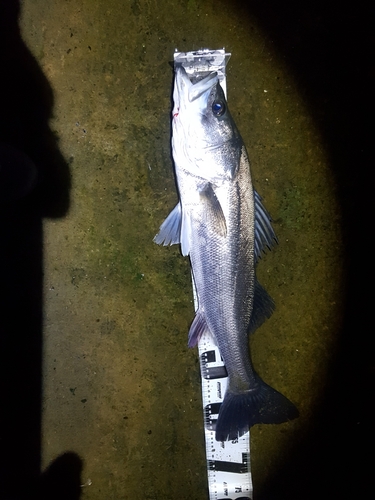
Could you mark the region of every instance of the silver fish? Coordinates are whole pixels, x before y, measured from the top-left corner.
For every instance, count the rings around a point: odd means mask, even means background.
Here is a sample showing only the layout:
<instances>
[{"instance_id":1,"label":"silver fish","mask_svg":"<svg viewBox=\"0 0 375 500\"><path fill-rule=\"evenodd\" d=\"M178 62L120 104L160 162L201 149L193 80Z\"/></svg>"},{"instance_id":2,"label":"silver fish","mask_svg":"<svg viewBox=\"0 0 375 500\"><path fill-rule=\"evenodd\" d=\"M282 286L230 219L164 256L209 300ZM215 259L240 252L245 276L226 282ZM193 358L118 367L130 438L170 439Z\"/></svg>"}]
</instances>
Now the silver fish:
<instances>
[{"instance_id":1,"label":"silver fish","mask_svg":"<svg viewBox=\"0 0 375 500\"><path fill-rule=\"evenodd\" d=\"M255 371L252 365L249 348L249 337L273 312L274 302L256 279L255 266L262 253L277 240L268 215L252 185L248 157L243 141L231 115L216 72L193 84L181 65L175 69L174 102L172 125L172 148L180 201L161 226L154 242L166 245L180 243L183 256L189 255L198 299L198 308L189 333L189 347L195 346L203 332L208 329L216 340L228 373L228 387L220 409L216 426L216 441L233 440L247 432L252 425L259 423L280 423L298 417L298 410L287 398L264 382Z\"/></svg>"}]
</instances>

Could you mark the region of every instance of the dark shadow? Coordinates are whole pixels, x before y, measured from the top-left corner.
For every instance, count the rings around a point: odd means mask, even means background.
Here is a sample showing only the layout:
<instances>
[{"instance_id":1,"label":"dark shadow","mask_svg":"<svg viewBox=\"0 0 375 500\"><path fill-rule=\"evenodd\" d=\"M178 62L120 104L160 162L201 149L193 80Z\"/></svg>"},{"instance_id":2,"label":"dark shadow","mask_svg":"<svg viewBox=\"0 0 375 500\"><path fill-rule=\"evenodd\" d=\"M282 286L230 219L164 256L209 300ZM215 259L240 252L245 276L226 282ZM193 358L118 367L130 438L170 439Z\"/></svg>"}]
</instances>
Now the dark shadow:
<instances>
[{"instance_id":1,"label":"dark shadow","mask_svg":"<svg viewBox=\"0 0 375 500\"><path fill-rule=\"evenodd\" d=\"M81 484L81 476L83 465L82 461L75 453L67 452L62 455L55 460L53 462L42 475L36 498L40 500L79 500L82 491Z\"/></svg>"},{"instance_id":2,"label":"dark shadow","mask_svg":"<svg viewBox=\"0 0 375 500\"><path fill-rule=\"evenodd\" d=\"M28 497L40 475L41 431L42 339L43 309L43 241L42 218L47 217L63 217L67 212L69 205L70 176L68 167L58 148L58 141L48 125L53 111L53 92L44 74L22 40L18 24L20 5L18 0L0 0L0 240L0 393L1 397L0 416L0 499L18 499Z\"/></svg>"},{"instance_id":3,"label":"dark shadow","mask_svg":"<svg viewBox=\"0 0 375 500\"><path fill-rule=\"evenodd\" d=\"M238 9L242 10L244 23L247 13L256 18L272 46L289 68L321 132L334 175L343 217L344 248L340 250L344 253L346 286L342 293L342 325L337 351L333 352L327 391L322 395L320 407L309 423L305 436L297 435L286 452L279 469L271 474L261 491L255 491L255 500L293 500L345 498L365 498L370 496L372 455L375 425L373 404L375 375L373 313L373 292L374 260L372 256L372 228L374 224L374 170L373 151L374 134L372 107L375 84L374 45L374 8L372 3L362 1L351 3L318 0L254 1L245 2L237 0Z\"/></svg>"}]
</instances>

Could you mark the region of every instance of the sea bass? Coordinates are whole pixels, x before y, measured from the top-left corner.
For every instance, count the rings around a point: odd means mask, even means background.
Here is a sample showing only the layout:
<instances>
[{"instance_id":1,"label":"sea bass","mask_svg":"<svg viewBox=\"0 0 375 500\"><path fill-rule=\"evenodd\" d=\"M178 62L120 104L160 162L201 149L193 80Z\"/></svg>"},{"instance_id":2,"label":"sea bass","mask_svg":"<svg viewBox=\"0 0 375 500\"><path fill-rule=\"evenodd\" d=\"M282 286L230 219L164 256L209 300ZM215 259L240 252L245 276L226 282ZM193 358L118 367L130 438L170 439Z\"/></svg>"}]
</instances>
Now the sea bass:
<instances>
[{"instance_id":1,"label":"sea bass","mask_svg":"<svg viewBox=\"0 0 375 500\"><path fill-rule=\"evenodd\" d=\"M256 279L255 267L262 251L277 241L269 216L252 186L248 156L240 134L229 111L223 90L215 72L193 84L182 66L177 66L175 70L174 101L172 124L172 148L180 201L161 226L154 242L166 245L180 243L182 254L190 258L198 302L198 308L189 333L189 347L195 346L204 331L208 330L216 340L228 373L228 387L220 409L216 426L216 441L234 440L247 432L252 425L259 423L280 423L298 417L298 410L287 398L264 382L253 369L249 348L249 337L273 312L274 302Z\"/></svg>"}]
</instances>

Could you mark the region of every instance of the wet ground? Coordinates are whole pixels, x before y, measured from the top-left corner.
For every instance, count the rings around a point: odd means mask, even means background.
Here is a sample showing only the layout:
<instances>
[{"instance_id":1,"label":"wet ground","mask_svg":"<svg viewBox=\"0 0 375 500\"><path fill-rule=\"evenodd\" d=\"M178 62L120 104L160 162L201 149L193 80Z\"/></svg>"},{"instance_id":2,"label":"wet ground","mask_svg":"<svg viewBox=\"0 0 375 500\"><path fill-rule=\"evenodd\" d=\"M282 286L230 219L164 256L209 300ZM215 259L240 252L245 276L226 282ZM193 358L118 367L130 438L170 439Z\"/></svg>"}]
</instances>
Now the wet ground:
<instances>
[{"instance_id":1,"label":"wet ground","mask_svg":"<svg viewBox=\"0 0 375 500\"><path fill-rule=\"evenodd\" d=\"M41 185L53 178L55 188L42 196L43 202L34 234L42 246L37 253L36 301L40 310L35 329L40 348L32 357L35 401L40 397L40 415L34 408L33 427L42 437L33 444L41 452L33 466L44 471L45 491L54 493L47 498L118 499L207 499L207 494L198 351L187 349L187 333L194 314L189 265L177 248L158 247L151 241L176 201L170 146L170 124L173 51L177 47L180 51L224 47L232 54L227 70L228 101L250 155L254 183L273 219L280 245L259 262L258 278L276 302L276 311L251 340L254 365L262 377L292 400L300 410L299 420L277 426L258 426L251 431L251 457L255 498L308 498L320 485L311 483L312 472L300 465L310 453L318 457L312 432L320 426L342 329L347 265L344 242L348 232L343 225L342 197L350 192L347 176L337 176L337 145L330 149L326 126L333 113L332 102L319 101L306 80L298 75L298 44L305 39L303 29L288 32L274 9L267 31L263 22L269 16L259 6L249 13L236 2L190 1L54 1L24 0L20 14L20 33L25 46L19 49L27 63L21 81L31 81L35 92L21 94L32 100L32 117L44 122L36 144L25 138L26 151L37 165L43 165ZM326 36L323 20L317 15L310 21L301 16L293 21ZM23 387L28 374L23 373L16 387ZM34 123L29 123L23 134L33 131ZM23 214L21 227L31 228ZM335 409L329 408L330 417L335 418ZM18 349L12 340L13 357ZM38 393L38 375L43 389ZM315 459L312 470L319 470Z\"/></svg>"}]
</instances>

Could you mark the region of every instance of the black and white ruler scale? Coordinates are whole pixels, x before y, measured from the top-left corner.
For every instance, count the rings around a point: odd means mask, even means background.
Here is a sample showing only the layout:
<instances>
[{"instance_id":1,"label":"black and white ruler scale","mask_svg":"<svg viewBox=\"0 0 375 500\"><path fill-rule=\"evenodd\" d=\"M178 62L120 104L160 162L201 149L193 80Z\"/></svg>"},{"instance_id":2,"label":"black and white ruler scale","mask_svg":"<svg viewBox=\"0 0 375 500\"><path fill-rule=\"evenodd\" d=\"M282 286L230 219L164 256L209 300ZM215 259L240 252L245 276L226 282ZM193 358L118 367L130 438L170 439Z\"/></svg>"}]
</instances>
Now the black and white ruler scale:
<instances>
[{"instance_id":1,"label":"black and white ruler scale","mask_svg":"<svg viewBox=\"0 0 375 500\"><path fill-rule=\"evenodd\" d=\"M234 441L219 442L215 440L215 427L218 413L227 388L227 372L218 348L211 334L207 330L201 337L198 346L202 379L202 393L206 450L209 496L209 500L247 500L253 498L253 491L250 464L250 436L249 432L240 438ZM226 96L226 66L231 54L222 49L218 50L203 49L195 52L174 52L174 63L182 64L191 80L199 79L216 70L221 85ZM193 280L194 303L197 310L197 298Z\"/></svg>"}]
</instances>

